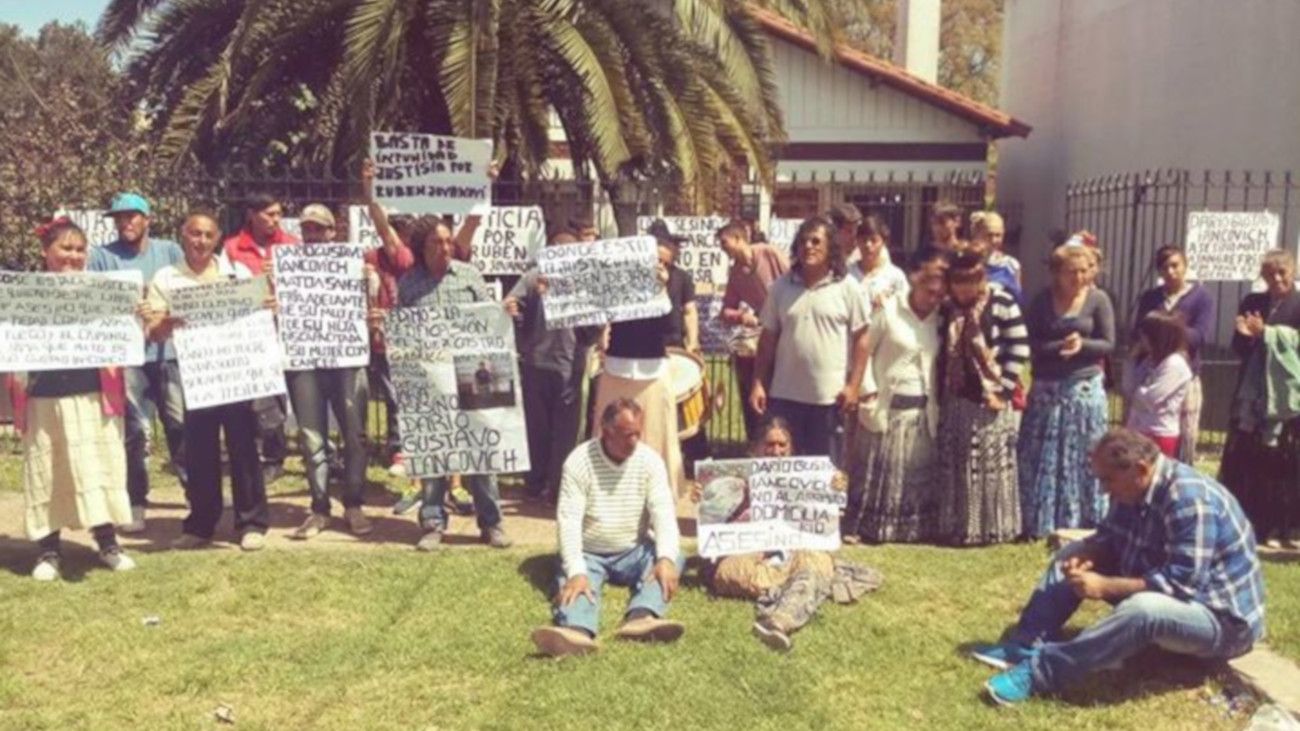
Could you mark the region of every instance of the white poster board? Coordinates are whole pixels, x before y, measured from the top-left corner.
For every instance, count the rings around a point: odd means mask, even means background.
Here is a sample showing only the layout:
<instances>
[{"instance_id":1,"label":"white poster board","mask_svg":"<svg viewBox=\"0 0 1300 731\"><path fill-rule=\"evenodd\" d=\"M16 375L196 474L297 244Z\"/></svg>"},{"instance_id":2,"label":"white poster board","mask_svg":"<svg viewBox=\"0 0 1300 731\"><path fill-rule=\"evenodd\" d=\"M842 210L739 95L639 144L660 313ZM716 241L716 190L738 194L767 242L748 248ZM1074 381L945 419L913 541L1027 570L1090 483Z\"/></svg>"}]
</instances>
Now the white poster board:
<instances>
[{"instance_id":1,"label":"white poster board","mask_svg":"<svg viewBox=\"0 0 1300 731\"><path fill-rule=\"evenodd\" d=\"M356 244L312 244L272 247L276 299L279 305L279 327L286 358L285 369L289 371L363 366L369 363L369 335L366 323L367 301L363 265L364 246Z\"/></svg>"},{"instance_id":2,"label":"white poster board","mask_svg":"<svg viewBox=\"0 0 1300 731\"><path fill-rule=\"evenodd\" d=\"M135 312L143 291L141 274L137 271L59 273L0 271L0 372L38 371L116 366L138 366L144 363L144 327Z\"/></svg>"},{"instance_id":3,"label":"white poster board","mask_svg":"<svg viewBox=\"0 0 1300 731\"><path fill-rule=\"evenodd\" d=\"M1280 220L1277 214L1267 211L1235 212L1205 211L1193 211L1188 214L1187 233L1185 249L1190 277L1203 281L1252 281L1258 276L1260 262L1264 253L1278 246Z\"/></svg>"},{"instance_id":4,"label":"white poster board","mask_svg":"<svg viewBox=\"0 0 1300 731\"><path fill-rule=\"evenodd\" d=\"M466 214L476 211L484 212L491 202L491 179L489 173L492 155L492 141L414 133L392 132L374 132L371 137L371 156L375 165L374 191L376 200L387 209L414 214Z\"/></svg>"},{"instance_id":5,"label":"white poster board","mask_svg":"<svg viewBox=\"0 0 1300 731\"><path fill-rule=\"evenodd\" d=\"M66 216L86 234L88 246L101 246L111 243L117 239L118 235L114 220L106 215L106 211L102 209L82 209L62 208L55 212L54 217Z\"/></svg>"},{"instance_id":6,"label":"white poster board","mask_svg":"<svg viewBox=\"0 0 1300 731\"><path fill-rule=\"evenodd\" d=\"M497 302L391 309L385 319L385 342L399 407L398 417L402 438L402 449L410 475L428 477L456 474L496 474L526 471L530 466L512 319Z\"/></svg>"},{"instance_id":7,"label":"white poster board","mask_svg":"<svg viewBox=\"0 0 1300 731\"><path fill-rule=\"evenodd\" d=\"M698 543L700 555L707 558L754 552L804 550L835 550L840 547L839 512L846 502L845 492L835 488L835 468L827 457L778 458L705 461L696 465L702 492L698 510Z\"/></svg>"},{"instance_id":8,"label":"white poster board","mask_svg":"<svg viewBox=\"0 0 1300 731\"><path fill-rule=\"evenodd\" d=\"M279 226L282 231L300 241L302 241L302 236L301 219L294 217L281 217Z\"/></svg>"},{"instance_id":9,"label":"white poster board","mask_svg":"<svg viewBox=\"0 0 1300 731\"><path fill-rule=\"evenodd\" d=\"M728 223L729 219L721 216L677 216L663 218L672 234L687 237L680 245L676 265L688 273L695 285L696 291L701 293L722 292L725 288L730 261L717 240L716 232ZM644 234L657 217L640 215L637 220L638 231Z\"/></svg>"},{"instance_id":10,"label":"white poster board","mask_svg":"<svg viewBox=\"0 0 1300 731\"><path fill-rule=\"evenodd\" d=\"M492 207L483 218L472 239L470 263L474 264L484 275L522 275L537 258L546 241L546 229L542 209L537 206L510 206L506 207Z\"/></svg>"},{"instance_id":11,"label":"white poster board","mask_svg":"<svg viewBox=\"0 0 1300 731\"><path fill-rule=\"evenodd\" d=\"M383 244L375 224L370 215L368 207L363 205L350 205L348 209L349 225L349 241L357 243L368 249L380 248Z\"/></svg>"},{"instance_id":12,"label":"white poster board","mask_svg":"<svg viewBox=\"0 0 1300 731\"><path fill-rule=\"evenodd\" d=\"M277 337L273 313L263 305L268 294L265 276L244 280L227 280L177 287L166 292L170 314L185 321L173 334L186 410L198 409L281 394L286 391L282 365L282 352Z\"/></svg>"},{"instance_id":13,"label":"white poster board","mask_svg":"<svg viewBox=\"0 0 1300 731\"><path fill-rule=\"evenodd\" d=\"M657 273L657 247L653 237L640 236L546 247L539 253L539 271L547 278L548 286L543 298L547 329L558 329L662 316L672 310L666 288L660 284Z\"/></svg>"},{"instance_id":14,"label":"white poster board","mask_svg":"<svg viewBox=\"0 0 1300 731\"><path fill-rule=\"evenodd\" d=\"M771 217L769 221L766 237L769 244L789 257L795 236L799 228L803 223L803 219L793 218L785 218Z\"/></svg>"}]
</instances>

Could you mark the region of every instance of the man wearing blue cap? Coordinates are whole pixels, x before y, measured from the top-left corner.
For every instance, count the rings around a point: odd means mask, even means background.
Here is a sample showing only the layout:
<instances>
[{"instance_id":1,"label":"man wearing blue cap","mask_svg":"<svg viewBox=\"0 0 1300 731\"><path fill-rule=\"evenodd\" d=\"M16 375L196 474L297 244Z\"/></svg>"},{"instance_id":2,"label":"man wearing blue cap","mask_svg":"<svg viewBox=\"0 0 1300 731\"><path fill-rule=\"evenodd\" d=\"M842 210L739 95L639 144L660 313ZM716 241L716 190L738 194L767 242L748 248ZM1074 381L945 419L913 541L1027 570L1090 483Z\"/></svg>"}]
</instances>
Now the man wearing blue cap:
<instances>
[{"instance_id":1,"label":"man wearing blue cap","mask_svg":"<svg viewBox=\"0 0 1300 731\"><path fill-rule=\"evenodd\" d=\"M126 390L128 413L126 422L127 484L132 510L132 523L118 528L122 533L139 533L145 529L145 509L149 487L146 462L151 424L146 402L151 400L161 418L172 464L184 484L183 428L184 406L175 352L169 340L165 345L147 341L145 365L125 369ZM91 271L110 271L133 270L141 272L146 292L158 269L180 263L185 259L181 249L174 241L149 237L150 205L145 198L135 193L121 193L114 198L106 215L114 220L119 238L106 245L92 248L87 269Z\"/></svg>"}]
</instances>

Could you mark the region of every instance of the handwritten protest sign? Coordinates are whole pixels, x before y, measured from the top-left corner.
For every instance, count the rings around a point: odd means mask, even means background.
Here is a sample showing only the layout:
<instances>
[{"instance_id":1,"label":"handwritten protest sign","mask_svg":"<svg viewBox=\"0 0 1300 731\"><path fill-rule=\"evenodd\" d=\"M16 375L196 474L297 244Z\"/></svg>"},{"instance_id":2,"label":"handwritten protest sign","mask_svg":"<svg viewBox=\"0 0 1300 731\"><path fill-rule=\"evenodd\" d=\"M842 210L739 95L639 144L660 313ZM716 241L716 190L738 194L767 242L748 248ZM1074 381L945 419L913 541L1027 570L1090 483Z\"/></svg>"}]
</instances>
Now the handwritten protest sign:
<instances>
[{"instance_id":1,"label":"handwritten protest sign","mask_svg":"<svg viewBox=\"0 0 1300 731\"><path fill-rule=\"evenodd\" d=\"M698 542L700 555L709 558L744 553L783 550L834 550L840 547L839 510L845 503L845 493L834 488L835 468L826 457L792 457L781 458L726 460L700 462L696 467L702 489L698 520Z\"/></svg>"},{"instance_id":2,"label":"handwritten protest sign","mask_svg":"<svg viewBox=\"0 0 1300 731\"><path fill-rule=\"evenodd\" d=\"M676 265L690 275L697 291L707 293L716 292L721 293L725 287L730 261L717 242L716 232L728 222L727 218L719 216L681 216L663 218L672 234L687 238L680 245ZM638 230L645 233L656 217L641 216L637 220Z\"/></svg>"},{"instance_id":3,"label":"handwritten protest sign","mask_svg":"<svg viewBox=\"0 0 1300 731\"><path fill-rule=\"evenodd\" d=\"M803 224L803 219L793 218L779 218L775 216L769 219L768 228L766 237L769 243L780 251L787 253L791 251L794 239L798 229Z\"/></svg>"},{"instance_id":4,"label":"handwritten protest sign","mask_svg":"<svg viewBox=\"0 0 1300 731\"><path fill-rule=\"evenodd\" d=\"M397 391L402 448L411 475L427 477L455 474L494 474L526 471L530 466L518 373L512 320L496 302L471 304L392 309L387 315L384 330L391 375Z\"/></svg>"},{"instance_id":5,"label":"handwritten protest sign","mask_svg":"<svg viewBox=\"0 0 1300 731\"><path fill-rule=\"evenodd\" d=\"M364 247L354 244L313 244L309 245L274 247L274 276L276 297L279 304L279 322L281 338L285 347L286 371L363 366L369 363L369 336L365 320L367 305L363 266Z\"/></svg>"},{"instance_id":6,"label":"handwritten protest sign","mask_svg":"<svg viewBox=\"0 0 1300 731\"><path fill-rule=\"evenodd\" d=\"M375 165L375 198L382 205L404 213L421 214L466 214L478 209L482 212L491 202L491 180L489 175L492 153L492 141L412 133L376 132L371 137L371 155Z\"/></svg>"},{"instance_id":7,"label":"handwritten protest sign","mask_svg":"<svg viewBox=\"0 0 1300 731\"><path fill-rule=\"evenodd\" d=\"M193 410L285 393L281 348L277 338L274 317L264 306L267 290L266 277L244 280L222 280L209 283L175 287L166 293L170 314L183 320L185 324L174 331L173 340L176 349L186 409Z\"/></svg>"},{"instance_id":8,"label":"handwritten protest sign","mask_svg":"<svg viewBox=\"0 0 1300 731\"><path fill-rule=\"evenodd\" d=\"M138 366L144 362L144 341L142 324L134 312L142 294L142 280L139 271L104 273L52 273L0 271L0 372L37 371L114 366Z\"/></svg>"},{"instance_id":9,"label":"handwritten protest sign","mask_svg":"<svg viewBox=\"0 0 1300 731\"><path fill-rule=\"evenodd\" d=\"M539 253L539 271L549 280L543 299L547 329L557 329L662 316L672 309L666 290L658 281L656 244L652 237L641 236L546 247Z\"/></svg>"},{"instance_id":10,"label":"handwritten protest sign","mask_svg":"<svg viewBox=\"0 0 1300 731\"><path fill-rule=\"evenodd\" d=\"M281 217L279 224L280 229L285 233L301 241L302 237L301 219L294 217Z\"/></svg>"},{"instance_id":11,"label":"handwritten protest sign","mask_svg":"<svg viewBox=\"0 0 1300 731\"><path fill-rule=\"evenodd\" d=\"M55 212L55 217L66 216L86 234L88 246L99 246L111 243L119 237L113 219L106 216L106 211L101 209L72 209L64 208Z\"/></svg>"},{"instance_id":12,"label":"handwritten protest sign","mask_svg":"<svg viewBox=\"0 0 1300 731\"><path fill-rule=\"evenodd\" d=\"M546 233L542 209L536 206L491 207L476 230L471 244L472 254L471 261L484 275L521 275L527 270L545 244Z\"/></svg>"},{"instance_id":13,"label":"handwritten protest sign","mask_svg":"<svg viewBox=\"0 0 1300 731\"><path fill-rule=\"evenodd\" d=\"M348 207L349 225L349 241L354 242L368 249L379 248L383 243L376 226L370 215L368 207L361 205L352 205Z\"/></svg>"},{"instance_id":14,"label":"handwritten protest sign","mask_svg":"<svg viewBox=\"0 0 1300 731\"><path fill-rule=\"evenodd\" d=\"M1203 281L1250 281L1257 277L1261 258L1265 252L1277 246L1280 224L1279 215L1266 211L1240 212L1192 211L1188 217L1185 251L1190 275Z\"/></svg>"},{"instance_id":15,"label":"handwritten protest sign","mask_svg":"<svg viewBox=\"0 0 1300 731\"><path fill-rule=\"evenodd\" d=\"M721 320L722 302L722 294L697 295L696 301L699 324L699 338L701 352L713 354L728 353L728 344L732 336L732 328Z\"/></svg>"}]
</instances>

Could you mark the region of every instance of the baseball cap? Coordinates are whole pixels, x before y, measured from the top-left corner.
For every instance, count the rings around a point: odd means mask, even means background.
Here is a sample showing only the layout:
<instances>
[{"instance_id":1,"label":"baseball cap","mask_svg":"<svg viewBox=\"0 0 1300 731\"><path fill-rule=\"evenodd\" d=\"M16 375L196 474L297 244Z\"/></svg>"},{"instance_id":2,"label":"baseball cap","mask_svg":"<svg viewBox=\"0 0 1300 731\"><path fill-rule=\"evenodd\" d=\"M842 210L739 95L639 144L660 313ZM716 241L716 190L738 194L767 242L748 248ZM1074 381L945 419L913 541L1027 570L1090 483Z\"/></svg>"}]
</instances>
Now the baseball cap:
<instances>
[{"instance_id":1,"label":"baseball cap","mask_svg":"<svg viewBox=\"0 0 1300 731\"><path fill-rule=\"evenodd\" d=\"M653 220L647 229L647 234L652 236L661 241L666 241L676 245L688 239L688 237L672 234L665 220L661 218Z\"/></svg>"},{"instance_id":2,"label":"baseball cap","mask_svg":"<svg viewBox=\"0 0 1300 731\"><path fill-rule=\"evenodd\" d=\"M149 217L151 209L148 201L142 196L136 193L127 192L120 193L113 198L109 207L105 213L106 217L121 212L138 212Z\"/></svg>"},{"instance_id":3,"label":"baseball cap","mask_svg":"<svg viewBox=\"0 0 1300 731\"><path fill-rule=\"evenodd\" d=\"M306 205L302 210L299 217L301 222L311 222L322 226L331 228L335 227L335 219L333 214L328 207L317 203Z\"/></svg>"}]
</instances>

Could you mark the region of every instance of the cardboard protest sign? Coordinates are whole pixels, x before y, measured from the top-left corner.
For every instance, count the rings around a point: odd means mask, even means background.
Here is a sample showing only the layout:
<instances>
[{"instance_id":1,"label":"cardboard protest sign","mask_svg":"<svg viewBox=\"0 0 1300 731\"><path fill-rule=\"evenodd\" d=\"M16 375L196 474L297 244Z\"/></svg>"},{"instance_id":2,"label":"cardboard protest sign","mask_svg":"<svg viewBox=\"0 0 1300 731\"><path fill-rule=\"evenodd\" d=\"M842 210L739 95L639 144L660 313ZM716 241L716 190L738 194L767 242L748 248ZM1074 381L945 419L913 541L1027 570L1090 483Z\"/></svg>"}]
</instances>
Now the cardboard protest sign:
<instances>
[{"instance_id":1,"label":"cardboard protest sign","mask_svg":"<svg viewBox=\"0 0 1300 731\"><path fill-rule=\"evenodd\" d=\"M720 216L679 216L675 217L663 217L671 233L688 238L680 245L676 265L690 275L698 292L710 293L715 292L721 293L725 287L730 261L717 242L716 232L730 220ZM644 233L657 217L640 215L637 220L638 231Z\"/></svg>"},{"instance_id":2,"label":"cardboard protest sign","mask_svg":"<svg viewBox=\"0 0 1300 731\"><path fill-rule=\"evenodd\" d=\"M361 205L350 205L348 209L349 225L349 241L354 242L368 249L381 247L383 243L375 224L371 217L367 206Z\"/></svg>"},{"instance_id":3,"label":"cardboard protest sign","mask_svg":"<svg viewBox=\"0 0 1300 731\"><path fill-rule=\"evenodd\" d=\"M113 219L106 216L106 211L101 209L75 209L63 208L55 212L54 217L66 216L86 234L88 246L99 246L111 243L119 237Z\"/></svg>"},{"instance_id":4,"label":"cardboard protest sign","mask_svg":"<svg viewBox=\"0 0 1300 731\"><path fill-rule=\"evenodd\" d=\"M1279 215L1266 211L1239 212L1191 211L1188 216L1185 249L1190 276L1203 281L1251 281L1257 277L1260 261L1264 253L1277 246L1280 224Z\"/></svg>"},{"instance_id":5,"label":"cardboard protest sign","mask_svg":"<svg viewBox=\"0 0 1300 731\"><path fill-rule=\"evenodd\" d=\"M412 133L376 132L371 135L371 156L375 165L374 197L380 204L400 212L415 214L466 214L476 210L484 211L491 202L491 180L489 175L492 153L492 141Z\"/></svg>"},{"instance_id":6,"label":"cardboard protest sign","mask_svg":"<svg viewBox=\"0 0 1300 731\"><path fill-rule=\"evenodd\" d=\"M279 326L286 357L286 371L307 370L317 368L342 368L368 365L369 359L369 337L366 321L367 301L363 267L364 247L356 244L312 244L306 245L273 247L275 292L279 308Z\"/></svg>"},{"instance_id":7,"label":"cardboard protest sign","mask_svg":"<svg viewBox=\"0 0 1300 731\"><path fill-rule=\"evenodd\" d=\"M530 467L512 320L498 303L471 304L392 309L387 315L384 330L391 375L397 392L402 448L410 473L421 478L457 474L495 474L525 471Z\"/></svg>"},{"instance_id":8,"label":"cardboard protest sign","mask_svg":"<svg viewBox=\"0 0 1300 731\"><path fill-rule=\"evenodd\" d=\"M834 550L840 548L839 511L846 501L845 493L834 486L836 469L826 456L706 461L698 463L697 469L702 495L698 510L698 542L700 555L709 558L744 553L785 550Z\"/></svg>"},{"instance_id":9,"label":"cardboard protest sign","mask_svg":"<svg viewBox=\"0 0 1300 731\"><path fill-rule=\"evenodd\" d=\"M139 271L60 273L0 271L0 371L13 372L142 365L144 361L144 338L142 324L136 315L136 308L142 296L142 279Z\"/></svg>"},{"instance_id":10,"label":"cardboard protest sign","mask_svg":"<svg viewBox=\"0 0 1300 731\"><path fill-rule=\"evenodd\" d=\"M185 324L174 331L173 340L176 349L186 409L192 410L286 393L281 348L276 333L274 315L264 306L267 290L266 277L244 280L226 280L176 287L166 292L170 314L183 320Z\"/></svg>"},{"instance_id":11,"label":"cardboard protest sign","mask_svg":"<svg viewBox=\"0 0 1300 731\"><path fill-rule=\"evenodd\" d=\"M301 219L294 217L282 217L279 222L279 226L282 231L300 241L302 240Z\"/></svg>"},{"instance_id":12,"label":"cardboard protest sign","mask_svg":"<svg viewBox=\"0 0 1300 731\"><path fill-rule=\"evenodd\" d=\"M699 334L700 348L702 352L712 354L723 354L728 352L728 344L732 335L732 329L721 320L722 302L722 294L697 295L696 302L699 325Z\"/></svg>"},{"instance_id":13,"label":"cardboard protest sign","mask_svg":"<svg viewBox=\"0 0 1300 731\"><path fill-rule=\"evenodd\" d=\"M666 290L658 280L656 244L652 237L641 236L546 247L539 253L539 270L549 283L543 298L547 329L557 329L662 316L672 309Z\"/></svg>"}]
</instances>

